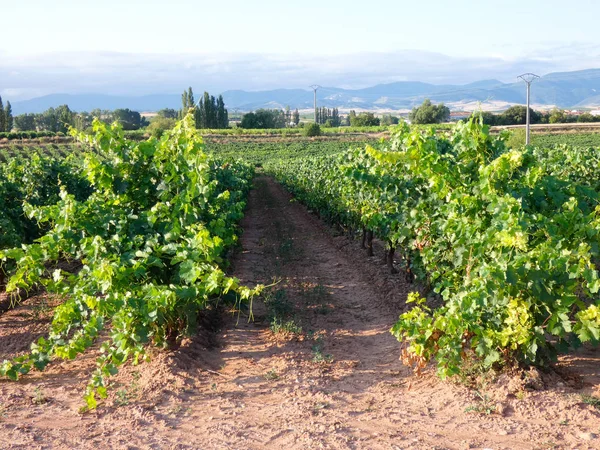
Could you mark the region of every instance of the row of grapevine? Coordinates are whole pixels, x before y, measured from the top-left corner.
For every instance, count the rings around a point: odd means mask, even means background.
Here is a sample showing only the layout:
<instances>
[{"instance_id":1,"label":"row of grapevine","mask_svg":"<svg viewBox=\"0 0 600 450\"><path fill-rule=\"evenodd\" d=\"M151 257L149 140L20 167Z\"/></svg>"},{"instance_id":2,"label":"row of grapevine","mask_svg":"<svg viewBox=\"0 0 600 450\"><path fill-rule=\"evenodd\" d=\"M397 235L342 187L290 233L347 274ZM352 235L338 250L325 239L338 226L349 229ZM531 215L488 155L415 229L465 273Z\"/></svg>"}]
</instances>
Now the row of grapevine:
<instances>
[{"instance_id":1,"label":"row of grapevine","mask_svg":"<svg viewBox=\"0 0 600 450\"><path fill-rule=\"evenodd\" d=\"M0 164L0 210L3 214L0 218L0 249L19 245L23 243L31 243L43 233L35 221L26 217L23 208L25 203L35 206L41 206L53 204L58 201L61 188L73 195L77 200L81 201L88 197L92 189L83 176L79 162L76 158L57 159L50 157L43 157L34 152L29 158L23 159L15 158L4 164Z\"/></svg>"},{"instance_id":2,"label":"row of grapevine","mask_svg":"<svg viewBox=\"0 0 600 450\"><path fill-rule=\"evenodd\" d=\"M308 157L330 155L342 152L346 150L350 144L348 141L337 140L333 141L323 141L297 140L289 143L275 142L271 142L267 143L245 142L238 139L232 142L208 142L206 145L209 152L220 157L231 158L243 158L246 162L259 166L270 161L279 161L291 159L300 159ZM369 143L374 144L379 141L375 139L362 139L352 143L352 145L363 146Z\"/></svg>"},{"instance_id":3,"label":"row of grapevine","mask_svg":"<svg viewBox=\"0 0 600 450\"><path fill-rule=\"evenodd\" d=\"M26 160L34 155L37 155L43 157L50 157L56 159L62 159L72 155L76 155L81 152L81 148L72 144L42 144L38 145L16 145L0 147L0 163L6 163L16 159Z\"/></svg>"},{"instance_id":4,"label":"row of grapevine","mask_svg":"<svg viewBox=\"0 0 600 450\"><path fill-rule=\"evenodd\" d=\"M94 122L94 135L77 135L80 141L96 151L84 153L81 172L91 187L91 192L85 199L79 198L62 185L56 202L43 207L25 203L24 210L28 217L35 219L46 232L31 244L0 251L4 268L12 267L7 292L42 284L48 292L61 297L64 301L55 309L49 335L33 343L29 353L0 364L0 375L15 379L33 369L42 370L55 358L72 359L89 349L102 335L101 355L85 396L88 408L96 407L98 396L105 397L108 377L117 371L118 366L128 361L136 363L146 357L148 345L163 347L175 345L195 327L199 313L221 301L239 302L247 300L260 291L260 286L252 289L240 285L237 280L226 275L226 252L237 242L238 227L253 174L253 167L240 162L227 162L207 155L190 116L161 138L140 142L126 140L121 129ZM79 261L81 269L71 272L65 270L59 261Z\"/></svg>"},{"instance_id":5,"label":"row of grapevine","mask_svg":"<svg viewBox=\"0 0 600 450\"><path fill-rule=\"evenodd\" d=\"M443 136L402 125L380 149L369 146L333 156L266 164L265 169L279 180L300 200L329 220L350 228L373 233L388 244L388 261L393 270L394 250L399 253L408 278L417 277L443 300L443 306L433 310L427 300L414 293L406 300L414 304L392 328L392 333L406 345L403 351L404 360L420 368L433 359L437 361L439 375L443 377L458 373L465 358L478 358L485 367L516 362L542 364L553 358L556 352L589 341L597 343L600 337L600 306L598 268L600 260L600 149L583 150L566 147L506 149L502 137L492 137L480 119L472 119Z\"/></svg>"}]
</instances>

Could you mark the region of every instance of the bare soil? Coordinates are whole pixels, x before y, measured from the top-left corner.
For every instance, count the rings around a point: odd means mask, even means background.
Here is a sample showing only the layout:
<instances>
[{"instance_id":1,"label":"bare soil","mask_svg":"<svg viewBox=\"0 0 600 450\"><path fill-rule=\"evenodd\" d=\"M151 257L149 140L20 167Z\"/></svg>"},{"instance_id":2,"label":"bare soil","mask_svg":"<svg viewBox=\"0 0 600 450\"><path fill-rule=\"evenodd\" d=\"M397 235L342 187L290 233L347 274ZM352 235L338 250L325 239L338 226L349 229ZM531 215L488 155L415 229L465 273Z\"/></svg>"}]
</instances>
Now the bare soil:
<instances>
[{"instance_id":1,"label":"bare soil","mask_svg":"<svg viewBox=\"0 0 600 450\"><path fill-rule=\"evenodd\" d=\"M406 293L418 287L404 283L403 276L387 274L380 249L369 259L356 241L338 235L269 178L259 175L251 192L240 249L230 271L247 284L278 282L266 295L268 306L258 299L253 305L254 321L249 321L247 312L209 311L203 319L204 329L173 352L154 352L151 362L123 369L114 379L109 399L95 412L78 414L83 391L95 363L94 351L78 360L53 363L44 373L34 373L17 382L0 381L0 448L23 449L371 449L600 449L600 410L584 402L584 395L600 395L599 353L589 348L561 358L555 369L545 373L533 371L441 382L430 369L419 378L399 361L400 345L388 331L402 309ZM0 316L0 361L26 351L30 342L46 331L54 299L39 294ZM284 331L272 332L273 311L285 311Z\"/></svg>"}]
</instances>

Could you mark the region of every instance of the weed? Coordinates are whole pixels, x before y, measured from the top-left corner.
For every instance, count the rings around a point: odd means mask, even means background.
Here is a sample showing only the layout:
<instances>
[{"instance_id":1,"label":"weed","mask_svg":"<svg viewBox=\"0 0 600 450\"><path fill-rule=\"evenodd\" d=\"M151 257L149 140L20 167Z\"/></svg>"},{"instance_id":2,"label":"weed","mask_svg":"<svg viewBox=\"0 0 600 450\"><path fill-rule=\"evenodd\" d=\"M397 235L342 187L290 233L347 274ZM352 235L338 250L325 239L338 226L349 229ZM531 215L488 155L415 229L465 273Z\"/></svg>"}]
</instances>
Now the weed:
<instances>
[{"instance_id":1,"label":"weed","mask_svg":"<svg viewBox=\"0 0 600 450\"><path fill-rule=\"evenodd\" d=\"M273 381L279 379L279 376L275 369L272 369L265 373L264 378L268 381Z\"/></svg>"},{"instance_id":2,"label":"weed","mask_svg":"<svg viewBox=\"0 0 600 450\"><path fill-rule=\"evenodd\" d=\"M600 409L600 398L596 397L592 395L585 394L581 394L580 396L582 401L586 404L592 406L597 409Z\"/></svg>"},{"instance_id":3,"label":"weed","mask_svg":"<svg viewBox=\"0 0 600 450\"><path fill-rule=\"evenodd\" d=\"M329 297L329 294L326 289L322 284L318 284L311 287L303 286L302 293L307 299L309 304L314 304L321 303Z\"/></svg>"},{"instance_id":4,"label":"weed","mask_svg":"<svg viewBox=\"0 0 600 450\"><path fill-rule=\"evenodd\" d=\"M177 405L173 407L168 411L170 414L177 415L181 413L184 415L188 415L191 411L191 407L185 407L182 405Z\"/></svg>"},{"instance_id":5,"label":"weed","mask_svg":"<svg viewBox=\"0 0 600 450\"><path fill-rule=\"evenodd\" d=\"M302 330L301 326L294 320L294 307L287 297L287 293L284 289L280 289L274 292L270 291L263 295L264 302L268 310L268 319L271 331L275 334L301 334Z\"/></svg>"},{"instance_id":6,"label":"weed","mask_svg":"<svg viewBox=\"0 0 600 450\"><path fill-rule=\"evenodd\" d=\"M280 242L278 250L278 256L285 262L291 259L293 252L294 243L292 238L287 237Z\"/></svg>"},{"instance_id":7,"label":"weed","mask_svg":"<svg viewBox=\"0 0 600 450\"><path fill-rule=\"evenodd\" d=\"M478 404L468 406L465 410L466 413L471 412L475 412L480 414L484 414L488 415L494 413L496 408L493 402L487 395L477 391L475 393L479 400Z\"/></svg>"},{"instance_id":8,"label":"weed","mask_svg":"<svg viewBox=\"0 0 600 450\"><path fill-rule=\"evenodd\" d=\"M525 397L525 391L521 390L523 391L518 391L515 395L518 400L523 400Z\"/></svg>"},{"instance_id":9,"label":"weed","mask_svg":"<svg viewBox=\"0 0 600 450\"><path fill-rule=\"evenodd\" d=\"M270 327L271 331L275 334L287 334L298 335L302 333L302 327L293 320L283 320L275 318L271 321Z\"/></svg>"},{"instance_id":10,"label":"weed","mask_svg":"<svg viewBox=\"0 0 600 450\"><path fill-rule=\"evenodd\" d=\"M116 396L114 402L115 406L125 406L129 404L129 396L127 392L127 390L123 389L116 392Z\"/></svg>"},{"instance_id":11,"label":"weed","mask_svg":"<svg viewBox=\"0 0 600 450\"><path fill-rule=\"evenodd\" d=\"M49 314L51 308L45 298L42 298L41 300L33 305L31 311L31 316L35 321L39 321Z\"/></svg>"},{"instance_id":12,"label":"weed","mask_svg":"<svg viewBox=\"0 0 600 450\"><path fill-rule=\"evenodd\" d=\"M132 375L134 381L124 388L120 390L116 391L116 396L113 402L115 406L125 406L129 404L133 400L137 399L139 396L139 386L137 383L142 375L138 372L134 372Z\"/></svg>"},{"instance_id":13,"label":"weed","mask_svg":"<svg viewBox=\"0 0 600 450\"><path fill-rule=\"evenodd\" d=\"M279 319L289 318L293 314L294 308L287 296L287 292L283 289L279 289L274 292L271 290L264 293L263 296L264 302L269 312L270 318L281 318Z\"/></svg>"},{"instance_id":14,"label":"weed","mask_svg":"<svg viewBox=\"0 0 600 450\"><path fill-rule=\"evenodd\" d=\"M329 402L319 401L320 402L316 402L312 407L312 414L314 415L318 414L321 410L329 408L331 406Z\"/></svg>"},{"instance_id":15,"label":"weed","mask_svg":"<svg viewBox=\"0 0 600 450\"><path fill-rule=\"evenodd\" d=\"M32 399L32 403L39 405L44 404L48 402L47 398L40 387L39 386L35 388L34 392L34 396Z\"/></svg>"},{"instance_id":16,"label":"weed","mask_svg":"<svg viewBox=\"0 0 600 450\"><path fill-rule=\"evenodd\" d=\"M313 357L313 362L318 363L331 363L333 360L333 356L329 354L323 354L323 340L320 336L315 339L315 343L312 347Z\"/></svg>"}]
</instances>

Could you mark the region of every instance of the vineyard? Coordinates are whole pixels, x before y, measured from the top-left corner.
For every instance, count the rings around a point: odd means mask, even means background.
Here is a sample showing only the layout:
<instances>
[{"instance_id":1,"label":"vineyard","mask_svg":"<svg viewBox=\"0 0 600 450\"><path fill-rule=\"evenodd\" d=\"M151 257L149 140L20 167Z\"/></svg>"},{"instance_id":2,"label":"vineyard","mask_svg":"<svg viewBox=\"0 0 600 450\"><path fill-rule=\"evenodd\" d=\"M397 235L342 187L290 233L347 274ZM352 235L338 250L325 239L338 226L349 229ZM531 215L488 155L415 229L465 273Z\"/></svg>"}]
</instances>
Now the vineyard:
<instances>
[{"instance_id":1,"label":"vineyard","mask_svg":"<svg viewBox=\"0 0 600 450\"><path fill-rule=\"evenodd\" d=\"M195 327L198 312L229 296L234 303L247 300L260 289L246 289L224 273L224 256L237 240L236 224L241 218L252 172L248 165L206 157L190 120L186 120L164 139L137 143L125 141L121 130L95 123L95 134L78 138L96 151L84 154L80 169L74 171L69 165L34 157L33 164L10 164L4 168L10 176L3 180L2 189L17 191L15 195L2 195L3 200L22 199L21 205L5 205L11 214L7 221L4 247L36 238L34 242L0 252L0 258L11 275L5 291L20 293L41 284L50 293L65 297L64 302L56 308L49 334L32 344L31 352L0 365L0 375L15 379L33 369L42 370L55 358L72 359L92 346L102 333L107 322L111 323L110 338L102 343L103 354L88 386L86 396L87 408L95 408L97 395L106 397L106 378L116 373L118 366L130 360L138 361L144 358L147 343L160 347L173 346ZM76 271L65 271L60 261L76 261L80 263ZM31 218L40 224L39 237L31 232ZM64 179L65 175L76 180L71 182Z\"/></svg>"},{"instance_id":2,"label":"vineyard","mask_svg":"<svg viewBox=\"0 0 600 450\"><path fill-rule=\"evenodd\" d=\"M401 442L399 448L452 448L563 448L550 443L580 443L600 428L594 401L598 403L595 346L600 339L600 155L593 136L534 136L532 147L508 148L506 135L493 135L478 117L449 128L397 126L384 139L358 135L349 139L279 139L260 141L227 135L201 137L189 117L161 137L130 141L119 127L95 122L93 134L73 133L76 144L0 147L0 238L0 331L0 425L11 414L26 414L27 402L7 402L29 389L14 380L26 380L50 392L44 372L57 376L71 366L85 368L72 377L73 393L53 392L57 400L45 409L38 390L32 401L43 418L56 413L66 424L77 417L58 405L77 404L81 413L102 410L93 420L111 430L138 426L139 436L93 441L94 445L162 445L182 440L169 432L182 426L191 447L296 448L389 448L390 442ZM577 384L561 372L583 347L590 366ZM46 326L23 320L39 296L52 299ZM67 448L71 438L36 428L37 438L48 435ZM510 379L517 388L490 388L488 379ZM557 417L578 428L557 427ZM27 445L21 431L12 432ZM7 331L16 322L24 328Z\"/></svg>"},{"instance_id":3,"label":"vineyard","mask_svg":"<svg viewBox=\"0 0 600 450\"><path fill-rule=\"evenodd\" d=\"M597 343L600 333L598 264L600 255L599 156L595 148L586 151L573 148L506 150L501 139L490 136L487 128L473 120L456 127L451 136L442 138L432 134L426 135L405 127L395 134L388 145L381 149L369 147L338 156L269 165L267 169L300 199L326 219L350 229L361 229L370 244L374 235L386 243L388 267L395 273L394 256L399 255L403 274L410 280L416 277L442 298L443 306L432 311L424 297L414 292L408 299L415 307L402 315L391 331L399 340L408 344L402 356L405 360L423 369L432 358L437 361L439 374L444 377L459 373L463 361L471 355L481 359L486 367L518 361L542 364L552 359L558 350L590 341Z\"/></svg>"}]
</instances>

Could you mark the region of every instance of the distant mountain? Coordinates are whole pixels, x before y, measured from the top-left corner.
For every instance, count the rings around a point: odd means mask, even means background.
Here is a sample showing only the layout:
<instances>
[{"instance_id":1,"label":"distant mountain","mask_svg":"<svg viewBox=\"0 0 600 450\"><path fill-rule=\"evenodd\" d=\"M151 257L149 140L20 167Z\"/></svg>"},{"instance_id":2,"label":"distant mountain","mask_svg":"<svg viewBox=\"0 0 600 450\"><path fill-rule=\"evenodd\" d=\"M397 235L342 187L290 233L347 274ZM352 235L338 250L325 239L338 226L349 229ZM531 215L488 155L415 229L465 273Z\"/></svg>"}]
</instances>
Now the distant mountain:
<instances>
[{"instance_id":1,"label":"distant mountain","mask_svg":"<svg viewBox=\"0 0 600 450\"><path fill-rule=\"evenodd\" d=\"M37 113L42 112L51 107L55 107L66 104L74 111L90 111L94 109L99 109L112 110L120 108L127 108L138 111L156 111L163 108L172 108L179 109L181 106L181 95L172 94L159 94L143 96L118 96L99 94L53 94L13 103L12 107L14 114L31 113Z\"/></svg>"},{"instance_id":2,"label":"distant mountain","mask_svg":"<svg viewBox=\"0 0 600 450\"><path fill-rule=\"evenodd\" d=\"M525 103L525 87L523 82L503 83L497 80L484 80L464 85L436 85L413 81L389 83L355 90L332 87L323 87L318 90L318 106L371 110L380 109L393 110L411 108L428 98L436 102L445 102L451 106L466 102L482 102ZM136 97L95 94L55 94L14 103L12 108L15 114L27 112L40 112L66 103L75 111L90 111L96 108L105 109L128 108L139 111L156 111L163 108L180 108L181 98L179 94L161 94ZM580 71L548 74L536 81L532 88L532 103L536 105L557 106L564 108L594 106L600 105L600 68ZM288 105L292 108L306 109L313 107L313 94L312 90L296 89L279 89L266 91L254 91L232 90L222 93L229 111L248 111L260 108L283 108Z\"/></svg>"}]
</instances>

